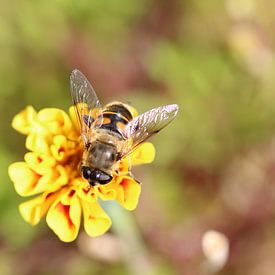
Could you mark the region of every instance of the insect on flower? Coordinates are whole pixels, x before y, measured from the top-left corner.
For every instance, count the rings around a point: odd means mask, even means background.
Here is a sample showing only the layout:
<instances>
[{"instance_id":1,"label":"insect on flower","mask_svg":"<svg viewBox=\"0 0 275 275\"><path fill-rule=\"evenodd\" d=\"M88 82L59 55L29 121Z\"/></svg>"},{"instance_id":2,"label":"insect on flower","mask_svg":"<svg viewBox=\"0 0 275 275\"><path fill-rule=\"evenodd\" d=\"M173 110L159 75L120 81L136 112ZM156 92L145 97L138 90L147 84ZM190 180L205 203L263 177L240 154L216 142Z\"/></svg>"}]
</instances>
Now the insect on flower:
<instances>
[{"instance_id":1,"label":"insect on flower","mask_svg":"<svg viewBox=\"0 0 275 275\"><path fill-rule=\"evenodd\" d=\"M81 175L88 181L91 186L104 185L110 182L115 174L118 174L118 163L124 158L134 151L142 143L168 125L175 117L178 111L178 105L174 104L160 107L152 109L134 118L129 105L119 102L114 102L107 104L103 109L94 90L85 76L79 70L74 70L71 75L70 81L71 85L71 93L77 117L80 125L81 135L84 147L84 151L80 167Z\"/></svg>"}]
</instances>

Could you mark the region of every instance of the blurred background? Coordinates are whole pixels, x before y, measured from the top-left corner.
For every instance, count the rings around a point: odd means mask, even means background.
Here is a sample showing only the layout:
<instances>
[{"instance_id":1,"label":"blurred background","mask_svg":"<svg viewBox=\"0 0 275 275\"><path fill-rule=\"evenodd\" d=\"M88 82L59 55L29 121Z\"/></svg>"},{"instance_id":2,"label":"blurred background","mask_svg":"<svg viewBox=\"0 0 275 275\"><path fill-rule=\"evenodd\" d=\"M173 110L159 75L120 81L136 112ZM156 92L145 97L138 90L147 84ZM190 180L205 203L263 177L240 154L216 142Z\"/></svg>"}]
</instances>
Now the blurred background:
<instances>
[{"instance_id":1,"label":"blurred background","mask_svg":"<svg viewBox=\"0 0 275 275\"><path fill-rule=\"evenodd\" d=\"M0 274L81 274L175 274L274 275L275 266L275 103L274 60L275 38L274 30L275 11L270 0L215 0L211 1L191 0L165 0L37 1L0 0L0 174L1 178L0 199ZM129 102L141 112L157 106L172 103L179 103L180 111L175 121L152 140L157 149L156 161L152 164L139 167L134 172L137 178L144 183L138 209L129 213L121 209L116 209L116 223L110 233L99 238L91 239L81 233L77 241L67 244L60 242L44 221L35 227L26 224L19 215L18 204L24 200L17 195L7 175L7 166L12 162L22 160L25 152L24 138L10 127L12 117L27 105L31 105L38 110L45 107L58 107L67 111L72 102L69 92L69 75L74 68L78 68L89 78L103 103L115 100Z\"/></svg>"}]
</instances>

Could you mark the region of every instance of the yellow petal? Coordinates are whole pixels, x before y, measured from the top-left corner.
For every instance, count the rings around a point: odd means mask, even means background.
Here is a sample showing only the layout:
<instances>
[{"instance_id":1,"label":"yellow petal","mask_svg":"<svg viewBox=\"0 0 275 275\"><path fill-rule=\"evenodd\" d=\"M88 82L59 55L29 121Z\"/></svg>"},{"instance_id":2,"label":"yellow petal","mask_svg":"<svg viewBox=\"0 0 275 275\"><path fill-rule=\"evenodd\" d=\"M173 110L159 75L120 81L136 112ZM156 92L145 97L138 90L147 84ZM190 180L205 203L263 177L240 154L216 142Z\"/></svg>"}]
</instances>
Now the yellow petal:
<instances>
[{"instance_id":1,"label":"yellow petal","mask_svg":"<svg viewBox=\"0 0 275 275\"><path fill-rule=\"evenodd\" d=\"M104 201L110 200L114 200L116 197L116 192L117 184L115 179L114 178L111 182L105 185L99 185L94 188L95 192L98 196L98 197Z\"/></svg>"},{"instance_id":2,"label":"yellow petal","mask_svg":"<svg viewBox=\"0 0 275 275\"><path fill-rule=\"evenodd\" d=\"M20 213L25 221L33 225L35 225L39 223L42 218L46 213L51 205L57 197L59 193L55 192L57 193L46 193L26 202L22 203L19 205L19 209Z\"/></svg>"},{"instance_id":3,"label":"yellow petal","mask_svg":"<svg viewBox=\"0 0 275 275\"><path fill-rule=\"evenodd\" d=\"M76 142L69 140L68 139L66 136L62 135L58 135L54 136L52 144L50 147L51 153L52 155L57 161L62 162L66 161L70 156L78 154L79 152L78 142Z\"/></svg>"},{"instance_id":4,"label":"yellow petal","mask_svg":"<svg viewBox=\"0 0 275 275\"><path fill-rule=\"evenodd\" d=\"M94 188L91 188L87 181L79 177L79 178L74 179L72 182L75 187L76 189L77 187L77 194L81 200L86 201L90 203L91 202L96 202L97 198L97 196L95 192Z\"/></svg>"},{"instance_id":5,"label":"yellow petal","mask_svg":"<svg viewBox=\"0 0 275 275\"><path fill-rule=\"evenodd\" d=\"M66 159L67 158L66 145L67 141L65 136L61 135L54 136L53 143L50 148L52 154L57 161L62 161Z\"/></svg>"},{"instance_id":6,"label":"yellow petal","mask_svg":"<svg viewBox=\"0 0 275 275\"><path fill-rule=\"evenodd\" d=\"M56 163L55 159L52 157L48 155L44 154L38 154L35 152L30 152L26 153L24 158L26 162L32 170L39 174L47 174Z\"/></svg>"},{"instance_id":7,"label":"yellow petal","mask_svg":"<svg viewBox=\"0 0 275 275\"><path fill-rule=\"evenodd\" d=\"M65 168L61 166L58 166L54 168L46 170L48 172L43 175L37 173L32 169L31 169L27 163L23 162L19 162L9 165L9 175L14 184L15 189L18 194L22 196L29 196L33 195L38 194L47 190L52 192L58 190L64 185L68 183L69 179Z\"/></svg>"},{"instance_id":8,"label":"yellow petal","mask_svg":"<svg viewBox=\"0 0 275 275\"><path fill-rule=\"evenodd\" d=\"M121 160L121 161L117 163L117 169L120 175L128 174L128 173L131 168L131 161L130 157L126 157Z\"/></svg>"},{"instance_id":9,"label":"yellow petal","mask_svg":"<svg viewBox=\"0 0 275 275\"><path fill-rule=\"evenodd\" d=\"M8 173L11 180L13 181L15 189L18 194L22 196L29 196L33 194L33 190L39 180L40 180L41 176L36 173L31 169L29 167L25 162L17 162L12 164L11 164L8 169Z\"/></svg>"},{"instance_id":10,"label":"yellow petal","mask_svg":"<svg viewBox=\"0 0 275 275\"><path fill-rule=\"evenodd\" d=\"M26 135L30 133L31 126L32 122L32 120L34 120L37 114L33 107L31 106L27 106L27 107L14 117L12 121L12 127L19 132Z\"/></svg>"},{"instance_id":11,"label":"yellow petal","mask_svg":"<svg viewBox=\"0 0 275 275\"><path fill-rule=\"evenodd\" d=\"M70 242L76 239L79 230L81 218L81 206L78 197L74 195L70 200L70 204L66 205L62 203L62 198L52 205L48 212L46 217L46 221L48 225L62 241L66 242ZM62 196L69 196L69 194L65 194Z\"/></svg>"},{"instance_id":12,"label":"yellow petal","mask_svg":"<svg viewBox=\"0 0 275 275\"><path fill-rule=\"evenodd\" d=\"M36 152L38 154L44 154L49 155L50 153L49 140L49 136L41 133L37 128L36 130L28 135L26 139L26 147L28 150Z\"/></svg>"},{"instance_id":13,"label":"yellow petal","mask_svg":"<svg viewBox=\"0 0 275 275\"><path fill-rule=\"evenodd\" d=\"M51 172L51 173L45 175L41 178L45 177L45 186L43 191L46 190L50 190L51 192L55 191L59 189L63 186L68 184L69 182L69 175L67 170L66 167L65 167L61 165L57 165L54 170L53 168Z\"/></svg>"},{"instance_id":14,"label":"yellow petal","mask_svg":"<svg viewBox=\"0 0 275 275\"><path fill-rule=\"evenodd\" d=\"M70 119L68 115L62 110L55 108L46 108L39 111L39 112L37 117L39 122L43 124L52 134L63 134L72 131L72 124Z\"/></svg>"},{"instance_id":15,"label":"yellow petal","mask_svg":"<svg viewBox=\"0 0 275 275\"><path fill-rule=\"evenodd\" d=\"M133 177L128 176L124 176L119 183L117 189L117 200L122 206L128 210L134 210L137 206L141 190L141 185L132 178Z\"/></svg>"},{"instance_id":16,"label":"yellow petal","mask_svg":"<svg viewBox=\"0 0 275 275\"><path fill-rule=\"evenodd\" d=\"M153 144L149 142L145 142L140 146L132 153L130 157L131 159L131 164L134 165L138 165L143 164L150 163L154 160L155 156L155 148Z\"/></svg>"},{"instance_id":17,"label":"yellow petal","mask_svg":"<svg viewBox=\"0 0 275 275\"><path fill-rule=\"evenodd\" d=\"M111 225L111 221L110 219L97 202L89 202L82 200L81 202L83 210L84 220L84 227L86 232L89 236L94 237L99 236L103 234L109 229Z\"/></svg>"}]
</instances>

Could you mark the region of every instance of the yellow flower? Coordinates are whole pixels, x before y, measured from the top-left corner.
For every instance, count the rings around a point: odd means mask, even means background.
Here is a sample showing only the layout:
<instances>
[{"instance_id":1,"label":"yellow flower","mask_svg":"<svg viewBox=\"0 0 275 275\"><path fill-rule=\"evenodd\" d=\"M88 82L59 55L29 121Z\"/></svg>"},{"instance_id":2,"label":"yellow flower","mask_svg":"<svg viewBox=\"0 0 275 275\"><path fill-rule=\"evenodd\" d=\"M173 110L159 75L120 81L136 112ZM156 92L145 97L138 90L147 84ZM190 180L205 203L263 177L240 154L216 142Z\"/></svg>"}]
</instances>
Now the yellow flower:
<instances>
[{"instance_id":1,"label":"yellow flower","mask_svg":"<svg viewBox=\"0 0 275 275\"><path fill-rule=\"evenodd\" d=\"M30 151L25 154L24 161L12 163L9 167L9 175L14 185L16 192L23 197L37 196L19 205L19 210L24 220L33 225L37 224L46 214L46 222L62 241L67 242L75 240L79 231L82 214L84 219L84 228L87 234L94 237L104 234L111 227L111 220L99 204L98 200L117 200L120 205L129 210L136 209L141 189L141 185L129 176L129 164L136 165L153 162L155 152L154 146L148 142L144 143L127 158L120 161L119 166L119 174L109 183L91 188L86 180L81 177L79 166L82 156L83 150L79 131L76 125L73 108L69 109L71 116L59 109L51 108L46 108L36 112L33 107L28 106L13 118L12 127L26 136L26 148ZM132 114L136 114L134 108Z\"/></svg>"}]
</instances>

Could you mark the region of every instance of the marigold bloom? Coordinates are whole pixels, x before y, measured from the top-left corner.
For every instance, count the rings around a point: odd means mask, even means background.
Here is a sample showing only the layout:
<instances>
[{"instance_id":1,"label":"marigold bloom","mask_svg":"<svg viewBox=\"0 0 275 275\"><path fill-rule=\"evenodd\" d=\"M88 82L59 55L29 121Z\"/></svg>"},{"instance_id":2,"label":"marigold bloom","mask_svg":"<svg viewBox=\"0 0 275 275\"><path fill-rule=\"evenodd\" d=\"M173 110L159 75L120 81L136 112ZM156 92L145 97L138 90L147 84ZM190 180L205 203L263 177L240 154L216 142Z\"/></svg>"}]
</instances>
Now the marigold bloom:
<instances>
[{"instance_id":1,"label":"marigold bloom","mask_svg":"<svg viewBox=\"0 0 275 275\"><path fill-rule=\"evenodd\" d=\"M33 107L28 106L13 118L12 127L26 136L26 148L30 151L25 154L24 161L12 163L9 167L9 175L14 184L16 192L23 197L37 196L19 205L19 210L24 220L35 226L46 214L46 222L62 241L67 242L73 241L78 235L82 214L84 218L84 230L92 237L104 234L111 227L111 221L98 202L98 199L105 200L117 200L120 205L129 210L136 209L141 189L141 185L128 175L129 164L136 165L153 162L155 152L154 146L146 141L128 157L119 162L119 173L110 183L90 188L88 182L81 177L78 167L82 157L83 149L73 108L70 109L70 116L62 110L54 108L46 108L36 112ZM134 109L132 115L138 115Z\"/></svg>"}]
</instances>

